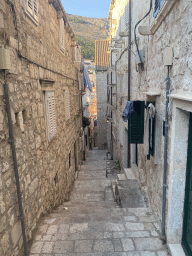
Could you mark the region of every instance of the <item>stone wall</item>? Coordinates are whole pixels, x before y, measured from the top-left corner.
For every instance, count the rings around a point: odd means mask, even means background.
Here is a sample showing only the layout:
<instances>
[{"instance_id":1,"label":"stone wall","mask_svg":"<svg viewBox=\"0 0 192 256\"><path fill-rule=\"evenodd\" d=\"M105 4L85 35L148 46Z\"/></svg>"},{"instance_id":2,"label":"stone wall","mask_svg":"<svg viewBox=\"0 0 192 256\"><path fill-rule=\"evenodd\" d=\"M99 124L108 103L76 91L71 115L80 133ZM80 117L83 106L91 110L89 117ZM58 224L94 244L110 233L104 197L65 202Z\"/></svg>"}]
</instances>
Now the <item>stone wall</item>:
<instances>
[{"instance_id":1,"label":"stone wall","mask_svg":"<svg viewBox=\"0 0 192 256\"><path fill-rule=\"evenodd\" d=\"M41 215L51 211L51 209L59 204L63 201L68 199L68 194L75 178L75 174L79 160L79 134L81 126L81 119L77 112L77 106L73 108L79 96L77 76L78 70L78 65L74 63L72 58L74 49L71 45L73 41L69 30L65 29L65 50L63 53L60 48L60 29L56 11L52 5L48 4L49 1L39 0L39 21L36 25L26 14L23 7L23 1L12 1L15 5L19 38L19 48L20 52L26 59L18 57L18 43L15 28L13 21L13 13L10 7L5 0L0 1L0 45L10 50L11 56L11 69L7 71L7 81L9 88L10 100L17 157L27 237L28 242L31 238ZM3 87L4 81L4 73L0 70L0 242L0 255L13 256L22 255L22 237L13 165L12 154L10 143L9 132ZM56 123L57 129L56 136L48 141L46 112L45 105L45 90L53 90L55 98ZM70 119L66 121L65 97L64 93L67 88L70 94ZM76 151L76 169L75 166L75 160L74 151Z\"/></svg>"},{"instance_id":2,"label":"stone wall","mask_svg":"<svg viewBox=\"0 0 192 256\"><path fill-rule=\"evenodd\" d=\"M153 14L153 8L150 14L140 25L145 26L150 26L153 31L153 35L147 36L142 36L137 31L138 44L140 50L144 49L145 55L144 71L136 69L135 59L135 55L137 51L134 41L132 42L131 67L131 100L135 100L156 101L156 110L155 153L148 161L144 153L144 148L142 144L138 146L138 167L135 162L135 145L131 146L132 163L131 164L136 176L140 180L140 184L147 194L149 204L151 204L152 208L156 213L157 217L161 219L163 174L164 148L163 123L165 116L166 79L168 70L164 65L164 51L167 46L171 46L173 50L173 64L170 69L170 78L171 82L170 89L170 93L185 94L190 94L192 90L192 70L191 66L192 54L190 46L192 42L192 25L191 20L192 8L189 1L165 1L166 4L175 4L171 7L170 12L167 12L168 8L162 6L161 15L154 19ZM113 32L112 37L116 37L116 39L123 39L122 48L119 49L116 60L118 60L116 68L117 72L117 93L118 103L114 122L118 125L121 119L121 115L126 103L126 98L127 93L120 91L120 76L125 77L126 73L125 68L127 64L127 50L122 54L127 45L128 37L121 38L117 32L119 28L115 25L115 18L118 19L118 13L122 14L123 5L116 4L112 12L111 17L113 25ZM134 30L135 24L149 11L149 1L145 1L141 4L139 0L137 1L132 1L132 40L134 40ZM117 157L123 169L124 153L125 149L121 142L122 126L116 132L116 143L114 145ZM168 159L168 180L171 185L169 173L172 160L170 153L171 143L171 139L170 135L174 126L172 128L172 100L170 100L169 122ZM126 78L122 84L125 91L127 87ZM152 96L147 96L146 92L150 92ZM125 1L115 1L120 3ZM161 22L161 17L165 18ZM118 20L116 24L120 24Z\"/></svg>"},{"instance_id":3,"label":"stone wall","mask_svg":"<svg viewBox=\"0 0 192 256\"><path fill-rule=\"evenodd\" d=\"M105 71L96 71L96 80L97 100L97 140L98 148L101 149L105 149L107 146L107 127L106 123L107 103L107 72Z\"/></svg>"}]
</instances>

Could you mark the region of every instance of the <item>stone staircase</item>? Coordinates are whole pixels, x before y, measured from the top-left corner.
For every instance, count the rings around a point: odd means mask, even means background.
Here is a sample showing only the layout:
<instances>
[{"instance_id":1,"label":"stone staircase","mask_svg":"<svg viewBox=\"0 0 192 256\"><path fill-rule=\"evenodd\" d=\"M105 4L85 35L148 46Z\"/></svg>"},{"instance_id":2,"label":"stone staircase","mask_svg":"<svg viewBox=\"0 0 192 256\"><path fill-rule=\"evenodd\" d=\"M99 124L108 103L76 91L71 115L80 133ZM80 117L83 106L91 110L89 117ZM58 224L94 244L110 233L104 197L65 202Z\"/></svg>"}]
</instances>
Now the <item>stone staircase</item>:
<instances>
[{"instance_id":1,"label":"stone staircase","mask_svg":"<svg viewBox=\"0 0 192 256\"><path fill-rule=\"evenodd\" d=\"M140 208L144 207L145 208L147 207L146 203L146 199L145 196L141 190L139 184L138 179L136 179L131 169L126 168L125 170L124 168L124 173L117 174L117 178L116 180L111 182L111 183L114 199L122 208Z\"/></svg>"}]
</instances>

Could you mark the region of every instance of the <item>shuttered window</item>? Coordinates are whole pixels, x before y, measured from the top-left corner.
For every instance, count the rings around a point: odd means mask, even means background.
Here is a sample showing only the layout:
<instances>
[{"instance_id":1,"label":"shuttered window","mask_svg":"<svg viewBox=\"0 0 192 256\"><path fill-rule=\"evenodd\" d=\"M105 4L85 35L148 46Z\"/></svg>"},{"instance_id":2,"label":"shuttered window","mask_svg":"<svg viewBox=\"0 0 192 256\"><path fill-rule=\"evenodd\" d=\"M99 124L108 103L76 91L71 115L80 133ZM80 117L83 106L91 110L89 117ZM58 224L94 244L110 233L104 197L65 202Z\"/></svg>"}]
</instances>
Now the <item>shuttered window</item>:
<instances>
[{"instance_id":1,"label":"shuttered window","mask_svg":"<svg viewBox=\"0 0 192 256\"><path fill-rule=\"evenodd\" d=\"M162 6L165 0L155 0L154 5L154 13L153 14L154 18L156 18L160 9Z\"/></svg>"},{"instance_id":2,"label":"shuttered window","mask_svg":"<svg viewBox=\"0 0 192 256\"><path fill-rule=\"evenodd\" d=\"M52 91L46 91L45 94L45 104L46 108L47 126L48 135L48 139L50 142L52 138L56 135L57 127L56 123L55 106L55 101L54 92Z\"/></svg>"},{"instance_id":3,"label":"shuttered window","mask_svg":"<svg viewBox=\"0 0 192 256\"><path fill-rule=\"evenodd\" d=\"M25 10L27 15L28 13L28 17L29 15L31 19L32 17L33 22L34 20L36 24L38 21L38 0L25 0Z\"/></svg>"},{"instance_id":4,"label":"shuttered window","mask_svg":"<svg viewBox=\"0 0 192 256\"><path fill-rule=\"evenodd\" d=\"M131 144L143 144L144 130L144 110L145 102L143 101L137 101L135 102L134 103L134 108L135 110L133 114L131 114L129 119L128 126L128 142Z\"/></svg>"},{"instance_id":5,"label":"shuttered window","mask_svg":"<svg viewBox=\"0 0 192 256\"><path fill-rule=\"evenodd\" d=\"M70 116L70 98L69 91L67 88L65 91L65 113L66 121L69 120Z\"/></svg>"},{"instance_id":6,"label":"shuttered window","mask_svg":"<svg viewBox=\"0 0 192 256\"><path fill-rule=\"evenodd\" d=\"M60 21L60 47L63 52L65 51L65 27L63 18L61 18Z\"/></svg>"}]
</instances>

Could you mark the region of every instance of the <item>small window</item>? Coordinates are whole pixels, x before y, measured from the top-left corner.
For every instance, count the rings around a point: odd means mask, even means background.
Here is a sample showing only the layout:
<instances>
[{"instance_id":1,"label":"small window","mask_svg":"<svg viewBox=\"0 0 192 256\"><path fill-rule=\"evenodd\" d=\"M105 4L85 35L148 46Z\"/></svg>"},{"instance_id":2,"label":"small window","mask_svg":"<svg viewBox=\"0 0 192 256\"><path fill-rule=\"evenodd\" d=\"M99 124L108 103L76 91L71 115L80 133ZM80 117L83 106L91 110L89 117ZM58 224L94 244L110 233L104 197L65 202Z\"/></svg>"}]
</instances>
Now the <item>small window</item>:
<instances>
[{"instance_id":1,"label":"small window","mask_svg":"<svg viewBox=\"0 0 192 256\"><path fill-rule=\"evenodd\" d=\"M25 0L25 11L28 16L36 23L38 23L39 19L38 21L38 0Z\"/></svg>"},{"instance_id":2,"label":"small window","mask_svg":"<svg viewBox=\"0 0 192 256\"><path fill-rule=\"evenodd\" d=\"M154 13L153 14L154 18L156 18L160 9L163 4L163 2L166 0L155 0L154 5Z\"/></svg>"},{"instance_id":3,"label":"small window","mask_svg":"<svg viewBox=\"0 0 192 256\"><path fill-rule=\"evenodd\" d=\"M65 51L65 26L63 18L61 18L60 21L60 47L63 52Z\"/></svg>"},{"instance_id":4,"label":"small window","mask_svg":"<svg viewBox=\"0 0 192 256\"><path fill-rule=\"evenodd\" d=\"M52 91L46 91L45 94L45 104L46 108L47 126L48 136L48 140L51 141L52 139L56 134L57 128L56 123L55 106L55 101L54 92Z\"/></svg>"},{"instance_id":5,"label":"small window","mask_svg":"<svg viewBox=\"0 0 192 256\"><path fill-rule=\"evenodd\" d=\"M65 91L65 113L66 121L69 120L70 116L70 98L69 91L67 88Z\"/></svg>"}]
</instances>

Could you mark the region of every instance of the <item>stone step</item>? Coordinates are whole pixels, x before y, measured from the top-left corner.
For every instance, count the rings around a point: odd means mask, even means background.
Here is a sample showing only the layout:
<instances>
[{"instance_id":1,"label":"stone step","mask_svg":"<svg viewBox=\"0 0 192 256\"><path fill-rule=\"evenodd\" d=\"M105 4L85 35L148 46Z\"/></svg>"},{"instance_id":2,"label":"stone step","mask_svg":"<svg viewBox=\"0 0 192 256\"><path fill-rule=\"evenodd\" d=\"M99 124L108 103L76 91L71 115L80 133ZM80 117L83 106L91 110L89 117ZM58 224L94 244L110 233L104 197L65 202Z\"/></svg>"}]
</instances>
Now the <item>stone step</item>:
<instances>
[{"instance_id":1,"label":"stone step","mask_svg":"<svg viewBox=\"0 0 192 256\"><path fill-rule=\"evenodd\" d=\"M127 179L136 179L134 174L131 168L124 168L124 172Z\"/></svg>"},{"instance_id":2,"label":"stone step","mask_svg":"<svg viewBox=\"0 0 192 256\"><path fill-rule=\"evenodd\" d=\"M126 174L117 174L117 179L120 180L126 180L127 179L125 175Z\"/></svg>"},{"instance_id":3,"label":"stone step","mask_svg":"<svg viewBox=\"0 0 192 256\"><path fill-rule=\"evenodd\" d=\"M128 179L124 180L116 180L115 183L115 193L114 191L115 196L114 197L117 202L121 207L126 208L139 208L146 207L145 197L143 193L141 191L139 185L138 180L134 179Z\"/></svg>"}]
</instances>

